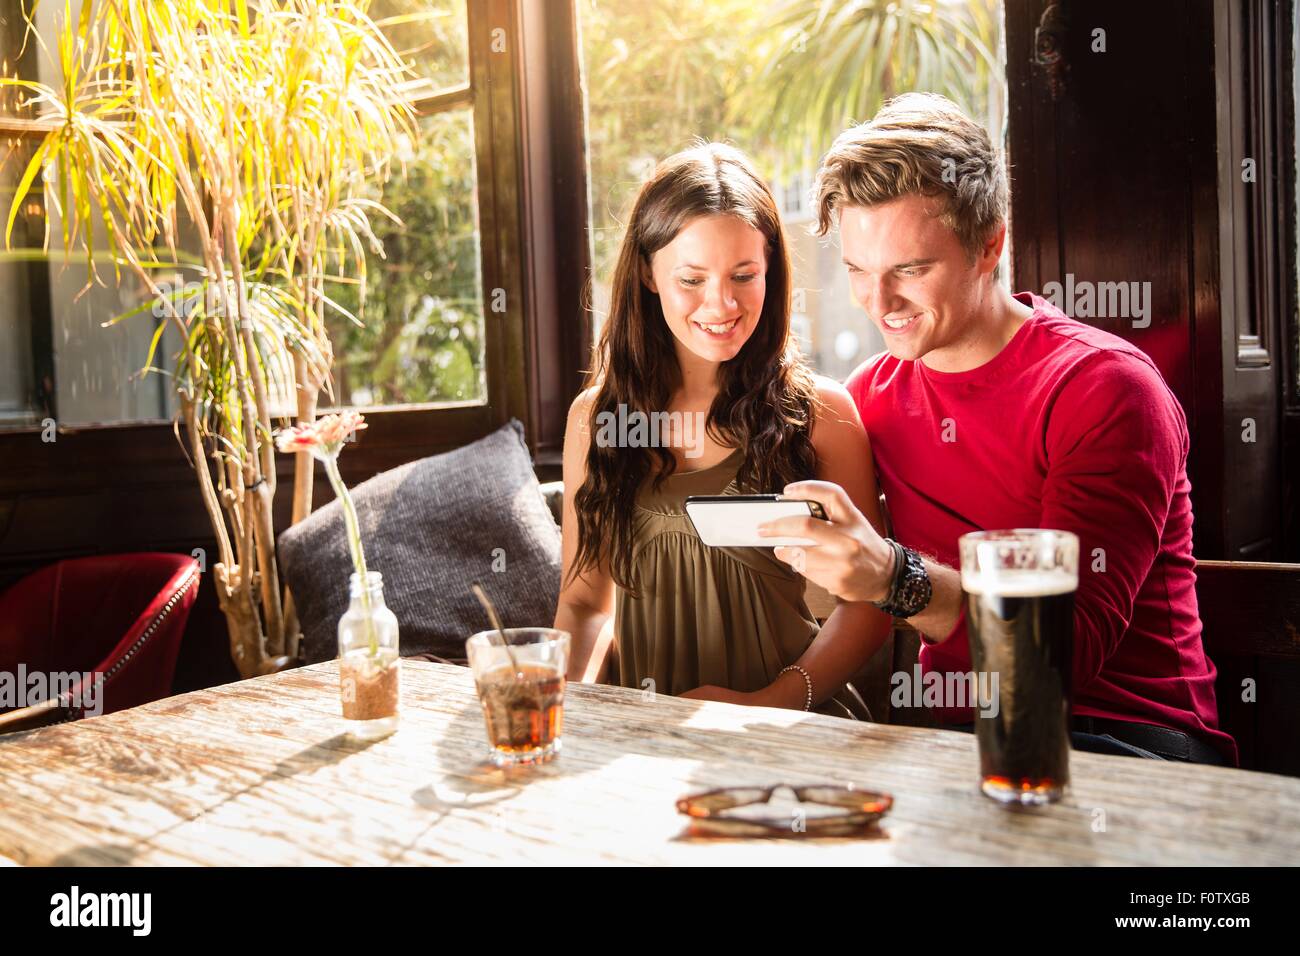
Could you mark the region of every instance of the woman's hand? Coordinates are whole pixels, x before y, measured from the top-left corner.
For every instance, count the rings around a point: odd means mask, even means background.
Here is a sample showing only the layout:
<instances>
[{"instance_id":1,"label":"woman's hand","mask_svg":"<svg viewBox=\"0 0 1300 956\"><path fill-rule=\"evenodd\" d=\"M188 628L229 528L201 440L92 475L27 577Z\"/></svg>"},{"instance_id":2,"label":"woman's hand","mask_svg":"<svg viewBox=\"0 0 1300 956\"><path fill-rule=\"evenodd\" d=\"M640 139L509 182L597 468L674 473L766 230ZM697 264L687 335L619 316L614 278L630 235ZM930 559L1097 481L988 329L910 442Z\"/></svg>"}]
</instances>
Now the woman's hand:
<instances>
[{"instance_id":1,"label":"woman's hand","mask_svg":"<svg viewBox=\"0 0 1300 956\"><path fill-rule=\"evenodd\" d=\"M782 698L777 706L804 708L809 689L803 677L811 681L814 707L830 698L841 687L859 673L890 636L892 618L864 601L886 598L892 582L893 549L880 536L883 523L871 447L853 400L841 384L819 379L819 392L822 402L812 436L818 459L817 481L795 483L783 489L787 495L821 501L829 520L791 519L767 524L769 529L815 540L819 546L800 549L774 548L774 556L841 599L808 648L796 662L804 673L789 671L766 690Z\"/></svg>"}]
</instances>

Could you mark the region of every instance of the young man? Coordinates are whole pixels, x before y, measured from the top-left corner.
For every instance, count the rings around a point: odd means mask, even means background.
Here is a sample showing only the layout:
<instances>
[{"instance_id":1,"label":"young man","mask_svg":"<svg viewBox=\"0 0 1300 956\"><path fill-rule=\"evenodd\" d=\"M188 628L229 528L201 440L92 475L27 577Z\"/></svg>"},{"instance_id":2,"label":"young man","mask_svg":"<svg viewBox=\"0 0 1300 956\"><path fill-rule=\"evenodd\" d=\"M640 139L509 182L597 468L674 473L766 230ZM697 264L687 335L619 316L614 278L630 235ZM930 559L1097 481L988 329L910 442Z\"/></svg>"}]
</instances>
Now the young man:
<instances>
[{"instance_id":1,"label":"young man","mask_svg":"<svg viewBox=\"0 0 1300 956\"><path fill-rule=\"evenodd\" d=\"M856 370L846 383L868 432L905 568L895 581L895 550L832 484L805 481L785 488L785 494L821 500L831 520L789 519L769 525L770 532L814 537L819 547L775 551L843 601L871 601L913 624L923 634L922 671L970 672L957 538L969 531L1033 527L1073 531L1081 541L1074 630L1073 710L1075 748L1236 765L1236 742L1218 729L1213 665L1203 653L1196 597L1187 458L1189 441L1184 413L1149 357L1122 339L1071 319L1037 294L1008 294L997 280L1007 221L1007 176L986 132L942 96L909 93L890 101L871 122L843 132L824 159L816 184L820 234L838 221L842 252L856 300L883 335L888 349ZM961 726L974 719L971 709L939 711L940 722Z\"/></svg>"}]
</instances>

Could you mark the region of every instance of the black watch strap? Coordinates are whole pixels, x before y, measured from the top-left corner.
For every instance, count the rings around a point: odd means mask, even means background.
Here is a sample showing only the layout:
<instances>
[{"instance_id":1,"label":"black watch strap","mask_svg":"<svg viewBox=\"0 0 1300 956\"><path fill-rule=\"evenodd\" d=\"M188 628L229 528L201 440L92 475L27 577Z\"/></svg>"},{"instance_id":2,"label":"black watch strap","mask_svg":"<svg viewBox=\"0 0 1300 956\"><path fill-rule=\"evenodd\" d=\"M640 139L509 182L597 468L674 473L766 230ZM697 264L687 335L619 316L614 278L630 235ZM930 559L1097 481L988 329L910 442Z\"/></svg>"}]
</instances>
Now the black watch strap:
<instances>
[{"instance_id":1,"label":"black watch strap","mask_svg":"<svg viewBox=\"0 0 1300 956\"><path fill-rule=\"evenodd\" d=\"M885 538L886 542L895 550L895 570L889 594L883 601L869 603L897 618L909 618L919 613L928 606L932 595L932 586L922 558L917 552L890 538Z\"/></svg>"}]
</instances>

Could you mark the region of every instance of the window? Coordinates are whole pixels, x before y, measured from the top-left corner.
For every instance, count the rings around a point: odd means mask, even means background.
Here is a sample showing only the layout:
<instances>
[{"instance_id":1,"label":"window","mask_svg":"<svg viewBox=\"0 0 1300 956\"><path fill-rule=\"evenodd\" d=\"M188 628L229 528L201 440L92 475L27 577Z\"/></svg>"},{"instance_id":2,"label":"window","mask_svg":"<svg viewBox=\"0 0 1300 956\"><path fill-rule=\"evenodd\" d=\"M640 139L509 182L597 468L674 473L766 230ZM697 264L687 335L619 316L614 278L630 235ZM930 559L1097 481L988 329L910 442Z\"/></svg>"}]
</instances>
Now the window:
<instances>
[{"instance_id":1,"label":"window","mask_svg":"<svg viewBox=\"0 0 1300 956\"><path fill-rule=\"evenodd\" d=\"M0 425L32 422L41 406L36 399L36 373L30 324L21 319L32 311L26 265L20 262L0 261L0 316ZM0 201L12 197L17 181L15 171L30 160L32 149L29 141L22 135L19 121L30 118L30 110L22 110L16 89L0 89L0 133L4 134L0 147ZM18 0L3 0L0 4L0 72L30 74L30 57L20 57L22 38ZM15 230L19 242L27 245L30 216L21 214Z\"/></svg>"},{"instance_id":2,"label":"window","mask_svg":"<svg viewBox=\"0 0 1300 956\"><path fill-rule=\"evenodd\" d=\"M810 161L801 168L784 178L780 187L780 211L788 226L806 222L811 218L811 212L809 192L811 188L813 175L812 165Z\"/></svg>"},{"instance_id":3,"label":"window","mask_svg":"<svg viewBox=\"0 0 1300 956\"><path fill-rule=\"evenodd\" d=\"M19 261L0 261L0 320L0 427L31 424L48 414L50 397L44 384L51 376L48 359L50 344L37 323L27 319L38 311L32 300L31 266ZM13 169L30 161L32 146L12 133L7 135L2 149L9 161L0 166L0 199L12 195L16 183ZM15 237L26 246L32 231L29 216L22 214L16 224Z\"/></svg>"},{"instance_id":4,"label":"window","mask_svg":"<svg viewBox=\"0 0 1300 956\"><path fill-rule=\"evenodd\" d=\"M484 318L475 157L474 96L469 74L467 7L463 0L377 0L369 7L372 18L382 26L396 49L412 61L421 79L419 137L404 148L395 176L371 194L402 220L400 224L379 218L371 221L385 254L368 253L366 298L361 326L335 311L328 320L336 357L334 373L337 404L363 407L485 400ZM358 287L346 285L337 290L340 303L356 315L361 308Z\"/></svg>"},{"instance_id":5,"label":"window","mask_svg":"<svg viewBox=\"0 0 1300 956\"><path fill-rule=\"evenodd\" d=\"M794 265L795 332L816 370L840 380L884 345L881 336L854 305L835 241L810 236L808 195L817 159L847 124L871 118L882 98L913 88L943 92L961 104L1001 141L1005 78L1001 63L1001 3L995 0L927 5L854 3L850 0L788 0L777 9L743 0L716 0L705 5L688 0L578 0L586 91L593 247L593 306L599 323L608 308L608 284L632 196L655 162L701 138L727 141L749 154L773 188L787 228Z\"/></svg>"},{"instance_id":6,"label":"window","mask_svg":"<svg viewBox=\"0 0 1300 956\"><path fill-rule=\"evenodd\" d=\"M65 264L59 257L35 258L31 252L0 256L0 420L0 428L38 426L50 418L66 424L107 421L169 418L175 403L163 378L134 375L144 363L154 328L145 321L104 329L100 323L138 303L131 288L92 286L82 294L88 278L80 259ZM6 217L19 180L33 156L43 130L36 124L36 113L18 90L6 86L0 93L0 207ZM22 0L0 0L0 73L51 82L51 64L28 35ZM26 198L15 224L13 242L15 249L39 250L44 232L45 201L38 182ZM42 34L54 34L54 4L37 7Z\"/></svg>"},{"instance_id":7,"label":"window","mask_svg":"<svg viewBox=\"0 0 1300 956\"><path fill-rule=\"evenodd\" d=\"M322 394L320 404L383 409L372 416L371 440L400 443L412 436L415 450L458 445L513 415L526 419L522 385L507 369L524 365L517 192L507 186L516 179L515 57L518 31L509 3L460 0L373 0L368 12L417 72L418 134L397 157L392 178L370 192L401 220L400 224L372 214L371 225L385 252L368 251L365 293L354 280L329 283L327 293L344 311L326 310L334 354L333 396ZM100 270L109 284L77 298L86 278L76 259L68 267L11 256L0 260L0 425L30 428L53 416L61 426L137 422L169 422L177 405L167 375L140 375L156 325L147 313L106 328L103 322L143 301L142 290L114 286L112 270ZM0 102L0 197L5 210L40 134L8 88ZM23 0L0 0L0 55L5 73L52 82L51 63L35 42L23 49ZM40 247L43 208L38 181L15 230L14 246ZM40 34L48 39L57 32L63 4L38 6ZM175 350L164 336L153 365L166 366ZM493 226L486 237L480 223Z\"/></svg>"}]
</instances>

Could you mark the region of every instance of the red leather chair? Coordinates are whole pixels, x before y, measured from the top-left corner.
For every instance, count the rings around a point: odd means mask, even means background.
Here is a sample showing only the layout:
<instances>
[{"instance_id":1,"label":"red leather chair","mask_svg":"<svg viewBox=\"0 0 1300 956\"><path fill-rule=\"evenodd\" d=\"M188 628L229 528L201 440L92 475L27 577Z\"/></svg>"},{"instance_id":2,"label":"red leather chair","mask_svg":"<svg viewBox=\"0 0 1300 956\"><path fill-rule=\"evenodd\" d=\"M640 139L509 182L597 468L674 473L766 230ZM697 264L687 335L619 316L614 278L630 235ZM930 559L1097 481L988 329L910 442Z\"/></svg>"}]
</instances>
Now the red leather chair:
<instances>
[{"instance_id":1,"label":"red leather chair","mask_svg":"<svg viewBox=\"0 0 1300 956\"><path fill-rule=\"evenodd\" d=\"M54 696L42 703L16 698L29 706L13 709L0 699L0 733L83 717L88 706L105 714L169 696L184 626L198 590L199 566L191 556L162 553L136 553L98 556L61 561L32 573L0 595L0 675L8 674L16 685L21 664L26 674L87 674L98 686L83 688L79 680L69 687L49 689Z\"/></svg>"}]
</instances>

